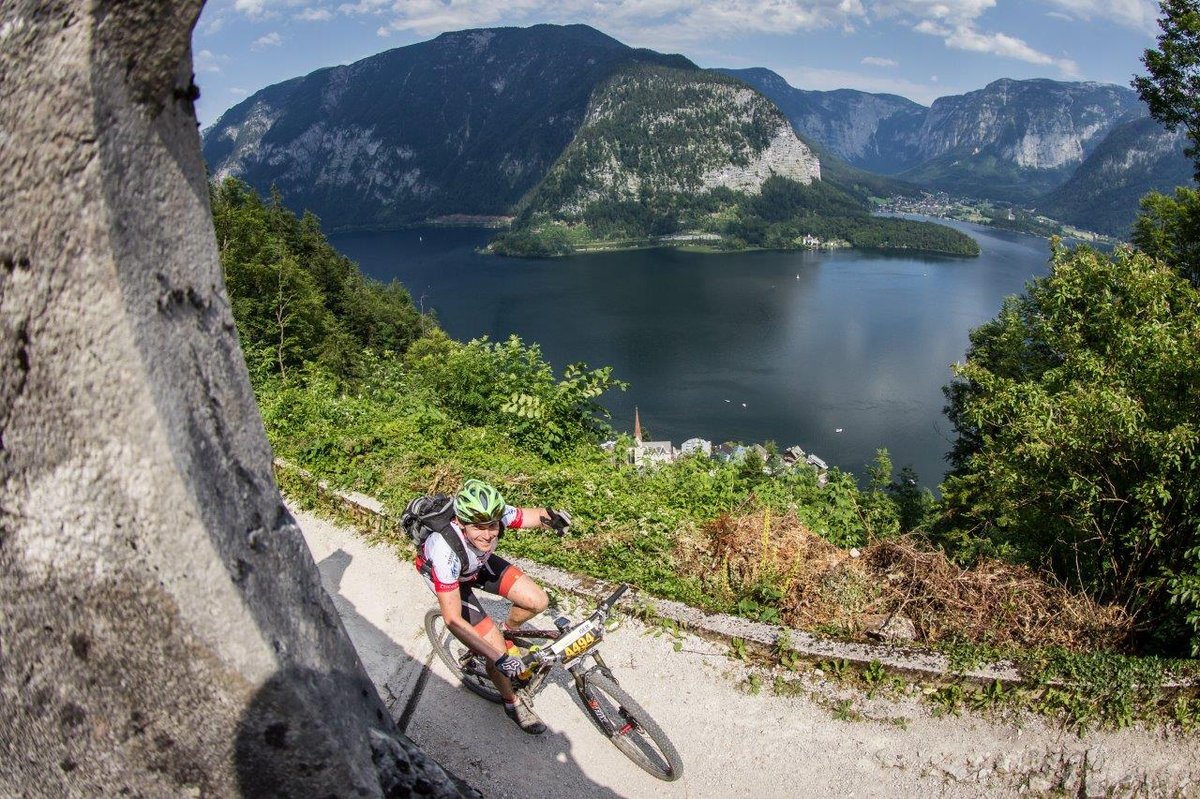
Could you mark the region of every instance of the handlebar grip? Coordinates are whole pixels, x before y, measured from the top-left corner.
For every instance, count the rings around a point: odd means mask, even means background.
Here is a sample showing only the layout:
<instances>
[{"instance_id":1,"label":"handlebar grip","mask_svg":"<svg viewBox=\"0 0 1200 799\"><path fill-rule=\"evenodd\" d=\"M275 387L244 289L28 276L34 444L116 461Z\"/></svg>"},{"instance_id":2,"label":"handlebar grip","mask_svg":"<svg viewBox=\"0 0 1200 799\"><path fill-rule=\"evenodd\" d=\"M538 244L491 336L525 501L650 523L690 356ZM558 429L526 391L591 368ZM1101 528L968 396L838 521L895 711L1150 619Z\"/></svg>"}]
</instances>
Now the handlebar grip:
<instances>
[{"instance_id":1,"label":"handlebar grip","mask_svg":"<svg viewBox=\"0 0 1200 799\"><path fill-rule=\"evenodd\" d=\"M622 583L602 604L606 609L610 609L615 606L618 600L628 591L630 587L628 584Z\"/></svg>"}]
</instances>

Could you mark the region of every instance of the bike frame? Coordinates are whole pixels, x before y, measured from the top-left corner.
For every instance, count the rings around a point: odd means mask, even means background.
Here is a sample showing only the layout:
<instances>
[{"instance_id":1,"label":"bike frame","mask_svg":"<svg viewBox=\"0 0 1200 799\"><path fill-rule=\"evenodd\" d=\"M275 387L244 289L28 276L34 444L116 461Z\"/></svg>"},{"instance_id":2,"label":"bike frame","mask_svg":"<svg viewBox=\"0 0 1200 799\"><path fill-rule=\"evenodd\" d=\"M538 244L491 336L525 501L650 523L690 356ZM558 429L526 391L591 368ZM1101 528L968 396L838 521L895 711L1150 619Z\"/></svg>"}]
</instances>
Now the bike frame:
<instances>
[{"instance_id":1,"label":"bike frame","mask_svg":"<svg viewBox=\"0 0 1200 799\"><path fill-rule=\"evenodd\" d=\"M544 640L553 639L553 643L546 647L530 652L522 657L522 663L533 672L526 678L513 680L514 688L530 700L542 687L555 666L560 665L571 674L577 691L585 702L594 707L595 701L583 680L583 674L597 669L615 683L615 677L596 648L607 634L604 625L615 604L628 589L628 585L622 584L584 620L562 631L518 630L508 632L509 639L526 649L537 645L533 639ZM588 658L596 664L588 668L581 668Z\"/></svg>"}]
</instances>

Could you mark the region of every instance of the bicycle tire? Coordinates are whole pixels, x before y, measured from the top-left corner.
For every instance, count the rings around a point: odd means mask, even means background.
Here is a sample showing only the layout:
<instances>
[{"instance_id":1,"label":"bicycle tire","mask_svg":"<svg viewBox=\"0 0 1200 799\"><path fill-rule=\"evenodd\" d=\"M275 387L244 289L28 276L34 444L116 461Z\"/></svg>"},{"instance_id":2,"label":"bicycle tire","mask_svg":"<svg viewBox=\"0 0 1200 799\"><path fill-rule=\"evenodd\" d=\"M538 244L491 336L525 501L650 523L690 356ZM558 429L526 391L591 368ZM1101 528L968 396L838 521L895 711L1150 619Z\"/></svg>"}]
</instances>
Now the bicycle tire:
<instances>
[{"instance_id":1,"label":"bicycle tire","mask_svg":"<svg viewBox=\"0 0 1200 799\"><path fill-rule=\"evenodd\" d=\"M467 689L489 701L500 704L503 700L497 688L486 674L468 673L463 670L463 660L471 656L477 657L451 633L446 626L439 610L432 609L427 612L424 621L425 630L434 650L443 662Z\"/></svg>"},{"instance_id":2,"label":"bicycle tire","mask_svg":"<svg viewBox=\"0 0 1200 799\"><path fill-rule=\"evenodd\" d=\"M653 718L614 681L599 674L589 674L582 677L586 686L593 695L600 708L592 707L585 698L584 706L592 720L623 754L645 771L662 781L676 781L683 773L683 764L680 755Z\"/></svg>"}]
</instances>

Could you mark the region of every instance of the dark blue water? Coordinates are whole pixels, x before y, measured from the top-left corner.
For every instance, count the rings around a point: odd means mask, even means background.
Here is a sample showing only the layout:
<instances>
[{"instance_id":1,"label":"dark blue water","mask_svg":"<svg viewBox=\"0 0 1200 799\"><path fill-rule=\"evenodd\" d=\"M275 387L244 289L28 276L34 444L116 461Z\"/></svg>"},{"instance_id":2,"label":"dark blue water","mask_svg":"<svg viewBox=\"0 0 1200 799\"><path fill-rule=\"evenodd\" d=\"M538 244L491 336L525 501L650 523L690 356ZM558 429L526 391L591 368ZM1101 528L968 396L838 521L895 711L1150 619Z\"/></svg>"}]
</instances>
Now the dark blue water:
<instances>
[{"instance_id":1,"label":"dark blue water","mask_svg":"<svg viewBox=\"0 0 1200 799\"><path fill-rule=\"evenodd\" d=\"M618 430L632 431L635 404L649 435L676 443L696 435L714 441L775 442L782 447L797 444L832 464L861 475L878 447L887 447L896 466L913 465L925 485L936 486L943 474L952 431L942 411L951 364L964 358L970 329L997 315L1003 296L1020 292L1027 281L1048 271L1048 244L1042 239L951 222L977 239L984 253L977 259L887 255L849 251L724 254L694 254L669 249L585 255L553 260L506 259L475 254L492 234L484 230L430 229L335 236L332 243L376 279L402 281L425 309L434 309L449 335L463 340L482 335L501 340L513 333L538 344L556 369L579 359L593 366L610 365L631 390L602 397Z\"/></svg>"}]
</instances>

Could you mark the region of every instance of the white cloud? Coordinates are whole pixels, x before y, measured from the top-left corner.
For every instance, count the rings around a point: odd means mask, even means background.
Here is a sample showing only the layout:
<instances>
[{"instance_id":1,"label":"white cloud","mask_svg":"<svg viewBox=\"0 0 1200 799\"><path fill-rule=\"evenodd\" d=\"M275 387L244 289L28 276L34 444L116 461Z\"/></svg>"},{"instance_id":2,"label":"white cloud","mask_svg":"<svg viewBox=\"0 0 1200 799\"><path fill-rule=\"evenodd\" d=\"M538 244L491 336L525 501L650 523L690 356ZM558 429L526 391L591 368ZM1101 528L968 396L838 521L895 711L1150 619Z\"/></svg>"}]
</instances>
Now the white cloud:
<instances>
[{"instance_id":1,"label":"white cloud","mask_svg":"<svg viewBox=\"0 0 1200 799\"><path fill-rule=\"evenodd\" d=\"M866 92L895 94L928 106L937 98L954 92L950 90L876 72L864 73L822 68L796 67L797 68L775 70L794 87L810 90L830 90L851 88Z\"/></svg>"},{"instance_id":2,"label":"white cloud","mask_svg":"<svg viewBox=\"0 0 1200 799\"><path fill-rule=\"evenodd\" d=\"M235 0L234 5L235 10L251 18L257 18L262 17L268 14L269 0Z\"/></svg>"},{"instance_id":3,"label":"white cloud","mask_svg":"<svg viewBox=\"0 0 1200 799\"><path fill-rule=\"evenodd\" d=\"M1004 57L1044 66L1056 66L1064 78L1074 78L1079 76L1078 67L1074 61L1064 58L1058 58L1036 50L1021 39L1002 33L984 33L977 30L968 22L952 26L926 18L912 27L917 32L942 38L945 45L949 48Z\"/></svg>"},{"instance_id":4,"label":"white cloud","mask_svg":"<svg viewBox=\"0 0 1200 799\"><path fill-rule=\"evenodd\" d=\"M979 18L982 14L995 6L995 0L877 0L872 6L873 15L878 18L885 19L896 17L903 18L912 18L956 25L967 24Z\"/></svg>"},{"instance_id":5,"label":"white cloud","mask_svg":"<svg viewBox=\"0 0 1200 799\"><path fill-rule=\"evenodd\" d=\"M259 50L267 47L280 46L283 40L280 34L276 32L270 32L256 39L251 45L252 49Z\"/></svg>"},{"instance_id":6,"label":"white cloud","mask_svg":"<svg viewBox=\"0 0 1200 799\"><path fill-rule=\"evenodd\" d=\"M297 15L297 19L304 21L326 21L331 19L333 15L331 11L325 8L305 8Z\"/></svg>"},{"instance_id":7,"label":"white cloud","mask_svg":"<svg viewBox=\"0 0 1200 799\"><path fill-rule=\"evenodd\" d=\"M218 56L207 49L202 49L195 54L193 61L194 70L198 73L221 73L220 63L225 62L229 60L228 56Z\"/></svg>"},{"instance_id":8,"label":"white cloud","mask_svg":"<svg viewBox=\"0 0 1200 799\"><path fill-rule=\"evenodd\" d=\"M1159 12L1158 4L1152 0L1044 0L1050 5L1079 18L1086 19L1100 18L1108 20L1129 28L1145 32L1157 32L1156 20Z\"/></svg>"},{"instance_id":9,"label":"white cloud","mask_svg":"<svg viewBox=\"0 0 1200 799\"><path fill-rule=\"evenodd\" d=\"M894 67L898 66L898 62L892 59L888 58L872 56L866 56L861 60L861 64L870 66L887 67Z\"/></svg>"},{"instance_id":10,"label":"white cloud","mask_svg":"<svg viewBox=\"0 0 1200 799\"><path fill-rule=\"evenodd\" d=\"M1077 65L1069 59L1054 57L1036 50L1020 39L1001 33L984 34L967 27L961 27L943 36L945 44L950 48L1001 56L1039 65L1056 66L1064 77L1073 78L1078 76L1079 72Z\"/></svg>"},{"instance_id":11,"label":"white cloud","mask_svg":"<svg viewBox=\"0 0 1200 799\"><path fill-rule=\"evenodd\" d=\"M211 36L219 32L224 26L225 22L225 18L223 13L219 11L206 21L202 19L202 23L199 28L200 33L204 36Z\"/></svg>"},{"instance_id":12,"label":"white cloud","mask_svg":"<svg viewBox=\"0 0 1200 799\"><path fill-rule=\"evenodd\" d=\"M868 17L862 0L726 0L720 3L697 3L692 0L515 0L497 4L492 0L456 0L447 4L441 0L358 0L338 6L339 12L349 14L377 14L387 16L387 30L429 35L448 30L503 24L522 25L535 22L588 23L629 44L664 49L752 33L786 34L832 27L851 28Z\"/></svg>"},{"instance_id":13,"label":"white cloud","mask_svg":"<svg viewBox=\"0 0 1200 799\"><path fill-rule=\"evenodd\" d=\"M228 92L232 95L240 97L245 96L249 94L248 90L242 88L236 87L231 87Z\"/></svg>"},{"instance_id":14,"label":"white cloud","mask_svg":"<svg viewBox=\"0 0 1200 799\"><path fill-rule=\"evenodd\" d=\"M1044 14L1048 17L1061 20L1068 22L1074 22L1075 18L1068 14L1056 11L1051 11Z\"/></svg>"}]
</instances>

